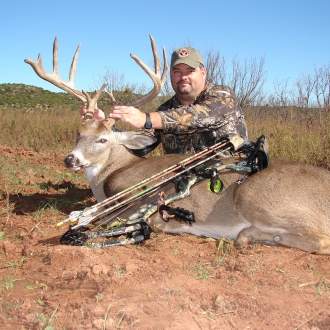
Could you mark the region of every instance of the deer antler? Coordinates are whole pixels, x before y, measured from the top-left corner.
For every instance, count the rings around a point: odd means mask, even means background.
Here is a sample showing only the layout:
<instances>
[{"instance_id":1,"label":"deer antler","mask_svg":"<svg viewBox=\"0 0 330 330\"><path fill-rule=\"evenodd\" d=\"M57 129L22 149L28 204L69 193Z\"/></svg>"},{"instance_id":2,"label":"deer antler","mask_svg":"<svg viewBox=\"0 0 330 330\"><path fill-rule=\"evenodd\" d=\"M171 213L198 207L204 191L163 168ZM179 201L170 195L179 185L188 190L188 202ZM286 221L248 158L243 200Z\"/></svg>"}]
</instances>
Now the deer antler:
<instances>
[{"instance_id":1,"label":"deer antler","mask_svg":"<svg viewBox=\"0 0 330 330\"><path fill-rule=\"evenodd\" d=\"M58 69L58 37L56 36L54 41L53 48L53 73L51 74L45 71L42 65L42 59L40 53L36 62L30 59L25 59L24 62L31 65L34 70L39 77L47 81L61 89L69 93L77 98L83 102L86 102L86 98L83 93L77 90L74 86L74 80L76 69L77 62L80 49L80 43L78 46L74 55L70 69L69 76L69 82L64 82L60 77Z\"/></svg>"},{"instance_id":2,"label":"deer antler","mask_svg":"<svg viewBox=\"0 0 330 330\"><path fill-rule=\"evenodd\" d=\"M78 46L74 55L70 69L69 74L69 82L64 82L60 77L58 69L58 38L56 35L53 45L53 73L51 74L45 71L42 65L42 59L40 53L36 62L30 59L24 59L25 63L30 64L38 76L72 95L81 101L87 104L87 111L84 119L87 119L93 117L94 109L97 108L97 102L103 90L106 86L106 84L103 85L100 90L96 92L94 98L90 98L90 97L84 90L81 92L77 90L74 86L74 81L79 52L80 50L80 43Z\"/></svg>"},{"instance_id":3,"label":"deer antler","mask_svg":"<svg viewBox=\"0 0 330 330\"><path fill-rule=\"evenodd\" d=\"M163 57L164 59L162 76L160 78L160 62L157 50L156 44L152 36L150 34L150 40L154 58L154 64L155 72L154 72L134 54L130 54L131 58L133 58L138 65L147 73L154 83L154 87L149 93L134 101L129 105L136 107L140 107L149 102L157 96L160 92L165 82L167 77L168 67L167 61L166 52L164 47L162 47L163 51ZM106 91L114 104L115 100L112 92Z\"/></svg>"},{"instance_id":4,"label":"deer antler","mask_svg":"<svg viewBox=\"0 0 330 330\"><path fill-rule=\"evenodd\" d=\"M164 59L162 76L160 76L160 62L157 50L156 44L152 36L150 34L150 40L154 58L154 62L155 72L154 72L134 54L130 54L131 58L133 58L140 67L147 73L154 83L154 88L147 94L136 100L130 104L135 107L140 107L145 104L149 102L157 96L160 92L166 80L168 70L168 66L167 61L166 52L164 47L162 47L163 51L163 57Z\"/></svg>"},{"instance_id":5,"label":"deer antler","mask_svg":"<svg viewBox=\"0 0 330 330\"><path fill-rule=\"evenodd\" d=\"M74 80L80 47L80 43L78 46L72 61L69 73L69 82L64 82L61 78L58 69L58 39L56 35L53 46L53 73L51 74L46 72L43 68L41 54L39 54L36 62L30 59L24 59L25 63L30 64L38 76L72 95L87 104L87 111L84 120L93 117L94 109L97 108L97 101L107 84L105 84L96 92L94 97L92 99L83 89L81 93L74 86ZM131 106L140 107L155 98L160 92L165 82L167 76L168 68L165 49L163 46L163 53L164 63L162 76L160 76L160 62L155 41L151 35L149 35L154 58L155 73L134 54L130 55L143 70L147 73L154 83L154 88L147 94L131 103ZM114 102L114 99L111 92L111 96Z\"/></svg>"},{"instance_id":6,"label":"deer antler","mask_svg":"<svg viewBox=\"0 0 330 330\"><path fill-rule=\"evenodd\" d=\"M84 120L88 119L92 119L94 116L94 111L97 107L97 102L104 89L107 85L105 82L99 90L95 92L95 94L93 98L90 97L88 93L83 90L82 91L86 98L87 102L87 110L84 117Z\"/></svg>"}]
</instances>

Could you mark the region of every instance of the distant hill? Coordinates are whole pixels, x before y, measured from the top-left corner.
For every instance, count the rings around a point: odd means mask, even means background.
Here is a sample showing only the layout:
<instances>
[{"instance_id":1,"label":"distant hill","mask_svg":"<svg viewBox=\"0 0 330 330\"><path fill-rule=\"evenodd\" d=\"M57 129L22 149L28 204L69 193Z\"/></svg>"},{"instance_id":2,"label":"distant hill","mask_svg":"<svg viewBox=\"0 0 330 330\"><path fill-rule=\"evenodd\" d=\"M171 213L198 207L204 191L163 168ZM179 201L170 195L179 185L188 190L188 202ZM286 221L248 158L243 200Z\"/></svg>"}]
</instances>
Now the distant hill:
<instances>
[{"instance_id":1,"label":"distant hill","mask_svg":"<svg viewBox=\"0 0 330 330\"><path fill-rule=\"evenodd\" d=\"M72 96L64 92L55 93L38 87L28 85L20 84L0 84L0 109L35 110L60 109L76 109L81 103Z\"/></svg>"},{"instance_id":2,"label":"distant hill","mask_svg":"<svg viewBox=\"0 0 330 330\"><path fill-rule=\"evenodd\" d=\"M22 84L0 84L0 110L8 109L12 110L27 111L63 110L65 109L70 110L76 110L81 106L81 102L69 94L62 92L53 92L34 86ZM113 92L114 95L119 104L128 104L133 100L139 96L126 90L125 92ZM108 109L111 105L109 98L106 94L103 93L97 105L102 109ZM157 98L149 104L150 110L155 110L163 100Z\"/></svg>"}]
</instances>

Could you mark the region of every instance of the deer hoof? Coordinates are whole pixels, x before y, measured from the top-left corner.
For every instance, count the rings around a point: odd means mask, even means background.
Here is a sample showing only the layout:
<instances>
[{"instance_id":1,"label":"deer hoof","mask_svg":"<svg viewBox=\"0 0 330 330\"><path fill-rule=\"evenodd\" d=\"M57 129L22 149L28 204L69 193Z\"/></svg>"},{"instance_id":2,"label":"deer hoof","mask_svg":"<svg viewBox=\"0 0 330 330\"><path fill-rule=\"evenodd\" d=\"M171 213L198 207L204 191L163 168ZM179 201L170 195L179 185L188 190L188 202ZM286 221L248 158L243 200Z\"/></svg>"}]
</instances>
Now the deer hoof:
<instances>
[{"instance_id":1,"label":"deer hoof","mask_svg":"<svg viewBox=\"0 0 330 330\"><path fill-rule=\"evenodd\" d=\"M242 249L246 248L250 243L251 245L251 241L252 241L251 237L239 237L235 242L235 246Z\"/></svg>"}]
</instances>

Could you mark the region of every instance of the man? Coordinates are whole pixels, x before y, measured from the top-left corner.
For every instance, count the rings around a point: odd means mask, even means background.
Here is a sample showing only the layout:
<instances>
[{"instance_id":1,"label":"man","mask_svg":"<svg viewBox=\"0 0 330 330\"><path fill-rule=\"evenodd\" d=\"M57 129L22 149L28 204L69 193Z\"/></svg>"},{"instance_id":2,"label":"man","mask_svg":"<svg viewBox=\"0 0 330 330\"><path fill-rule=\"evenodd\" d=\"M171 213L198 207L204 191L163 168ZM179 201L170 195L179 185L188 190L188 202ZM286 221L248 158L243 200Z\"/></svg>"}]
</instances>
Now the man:
<instances>
[{"instance_id":1,"label":"man","mask_svg":"<svg viewBox=\"0 0 330 330\"><path fill-rule=\"evenodd\" d=\"M113 106L109 117L118 119L136 128L153 128L158 141L162 143L166 153L190 154L197 152L214 144L222 137L230 133L237 134L247 140L248 136L245 120L237 99L232 90L226 86L217 86L206 82L206 72L202 56L195 48L185 47L174 51L171 58L170 75L172 87L176 94L155 111L148 114L142 112L138 109L130 106Z\"/></svg>"}]
</instances>

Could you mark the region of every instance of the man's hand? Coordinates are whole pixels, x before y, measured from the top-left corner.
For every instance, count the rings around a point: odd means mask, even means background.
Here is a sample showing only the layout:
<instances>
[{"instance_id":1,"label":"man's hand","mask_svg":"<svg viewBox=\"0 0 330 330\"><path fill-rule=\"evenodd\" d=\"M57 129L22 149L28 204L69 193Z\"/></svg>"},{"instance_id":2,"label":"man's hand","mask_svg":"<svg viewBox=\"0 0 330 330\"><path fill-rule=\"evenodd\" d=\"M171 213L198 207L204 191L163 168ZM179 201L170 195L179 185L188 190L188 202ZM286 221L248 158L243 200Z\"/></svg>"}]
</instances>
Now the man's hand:
<instances>
[{"instance_id":1,"label":"man's hand","mask_svg":"<svg viewBox=\"0 0 330 330\"><path fill-rule=\"evenodd\" d=\"M94 118L98 120L102 120L105 119L105 115L103 111L100 109L96 108L95 110L94 108ZM84 104L81 109L80 115L81 113L81 115L83 119L87 111L87 106L88 105Z\"/></svg>"},{"instance_id":2,"label":"man's hand","mask_svg":"<svg viewBox=\"0 0 330 330\"><path fill-rule=\"evenodd\" d=\"M110 117L113 118L118 119L123 122L128 124L135 128L144 128L144 127L146 120L146 114L142 112L138 109L131 106L120 106L116 105L111 108Z\"/></svg>"}]
</instances>

